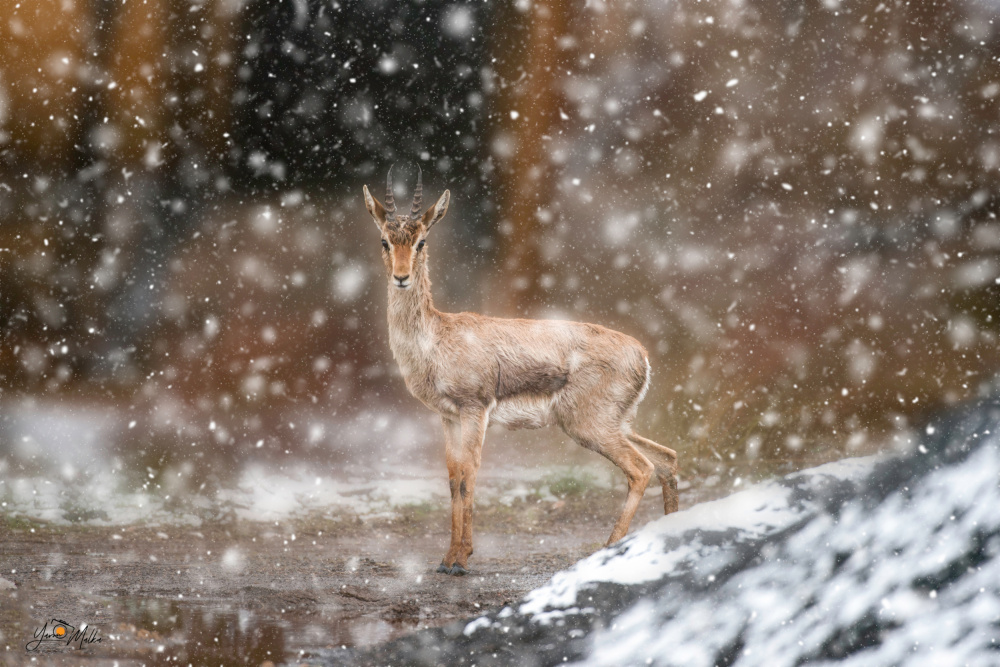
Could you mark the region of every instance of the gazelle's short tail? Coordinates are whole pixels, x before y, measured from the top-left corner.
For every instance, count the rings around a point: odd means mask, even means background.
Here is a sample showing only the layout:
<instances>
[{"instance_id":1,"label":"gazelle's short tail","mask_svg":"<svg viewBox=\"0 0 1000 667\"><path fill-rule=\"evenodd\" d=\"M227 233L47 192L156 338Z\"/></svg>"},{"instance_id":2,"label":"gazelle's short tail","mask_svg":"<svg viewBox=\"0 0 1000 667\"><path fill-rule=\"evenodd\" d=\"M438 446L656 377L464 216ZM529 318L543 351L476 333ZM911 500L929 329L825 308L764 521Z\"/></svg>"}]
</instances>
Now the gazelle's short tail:
<instances>
[{"instance_id":1,"label":"gazelle's short tail","mask_svg":"<svg viewBox=\"0 0 1000 667\"><path fill-rule=\"evenodd\" d=\"M648 390L650 383L651 367L649 363L648 357L644 357L645 369L645 379L639 393L638 397L636 401L636 405L642 402Z\"/></svg>"},{"instance_id":2,"label":"gazelle's short tail","mask_svg":"<svg viewBox=\"0 0 1000 667\"><path fill-rule=\"evenodd\" d=\"M648 390L650 382L651 368L647 357L644 351L640 351L642 362L642 366L636 365L632 367L634 374L632 377L635 383L633 387L638 389L634 400L627 408L624 413L623 428L626 434L631 431L631 423L635 419L639 405L645 396Z\"/></svg>"}]
</instances>

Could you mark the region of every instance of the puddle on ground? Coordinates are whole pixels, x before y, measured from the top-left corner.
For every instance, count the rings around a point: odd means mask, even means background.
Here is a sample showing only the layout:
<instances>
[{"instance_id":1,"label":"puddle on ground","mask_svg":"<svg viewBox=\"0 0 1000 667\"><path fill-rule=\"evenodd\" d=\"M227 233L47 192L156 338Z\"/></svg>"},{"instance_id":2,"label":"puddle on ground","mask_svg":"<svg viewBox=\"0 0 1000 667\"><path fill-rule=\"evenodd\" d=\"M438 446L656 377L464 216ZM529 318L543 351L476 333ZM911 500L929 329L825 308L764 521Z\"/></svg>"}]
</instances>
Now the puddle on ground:
<instances>
[{"instance_id":1,"label":"puddle on ground","mask_svg":"<svg viewBox=\"0 0 1000 667\"><path fill-rule=\"evenodd\" d=\"M137 650L149 645L159 662L178 662L182 664L233 664L260 665L267 662L279 663L285 660L288 647L288 634L293 631L289 622L272 622L256 617L254 613L246 610L225 610L195 607L171 601L153 600L132 600L110 610L109 616L117 621L113 634L118 643L132 643Z\"/></svg>"},{"instance_id":2,"label":"puddle on ground","mask_svg":"<svg viewBox=\"0 0 1000 667\"><path fill-rule=\"evenodd\" d=\"M127 602L107 614L117 621L116 632L134 637L133 641L156 643L157 655L162 655L164 662L179 662L183 664L234 664L259 665L269 661L277 663L308 656L317 649L368 646L389 640L417 629L419 623L391 623L379 618L359 617L354 618L292 615L277 619L248 609L193 605L173 601L141 599Z\"/></svg>"},{"instance_id":3,"label":"puddle on ground","mask_svg":"<svg viewBox=\"0 0 1000 667\"><path fill-rule=\"evenodd\" d=\"M86 628L84 633L92 640L96 635L100 641L83 645L78 641L49 639L30 652L24 650L38 628L23 616L17 633L25 638L24 646L7 648L23 651L25 656L56 660L70 656L86 665L122 664L171 665L272 665L309 658L317 649L367 646L386 641L422 627L419 623L391 623L379 618L324 618L319 614L308 616L296 615L274 618L252 610L224 605L194 603L152 598L131 598L127 600L103 599L100 617L110 620L85 623L84 619L70 618L71 614L63 614L58 618L72 627ZM30 598L30 591L24 591L19 597ZM56 626L50 621L47 626L53 630Z\"/></svg>"}]
</instances>

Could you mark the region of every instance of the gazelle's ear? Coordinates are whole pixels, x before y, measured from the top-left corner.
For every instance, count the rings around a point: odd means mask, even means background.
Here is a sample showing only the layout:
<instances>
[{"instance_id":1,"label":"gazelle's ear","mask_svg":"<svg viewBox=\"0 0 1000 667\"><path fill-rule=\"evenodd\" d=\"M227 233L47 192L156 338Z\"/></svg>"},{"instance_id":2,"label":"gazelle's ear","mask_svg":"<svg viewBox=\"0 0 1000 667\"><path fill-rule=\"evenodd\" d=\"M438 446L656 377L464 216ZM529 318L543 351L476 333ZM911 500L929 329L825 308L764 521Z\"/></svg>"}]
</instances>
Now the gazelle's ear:
<instances>
[{"instance_id":1,"label":"gazelle's ear","mask_svg":"<svg viewBox=\"0 0 1000 667\"><path fill-rule=\"evenodd\" d=\"M381 231L385 224L386 220L386 208L374 198L369 191L366 184L363 186L366 209L372 217L377 227Z\"/></svg>"},{"instance_id":2,"label":"gazelle's ear","mask_svg":"<svg viewBox=\"0 0 1000 667\"><path fill-rule=\"evenodd\" d=\"M444 192L433 206L426 211L422 217L422 223L428 230L445 216L450 202L450 190L445 190Z\"/></svg>"}]
</instances>

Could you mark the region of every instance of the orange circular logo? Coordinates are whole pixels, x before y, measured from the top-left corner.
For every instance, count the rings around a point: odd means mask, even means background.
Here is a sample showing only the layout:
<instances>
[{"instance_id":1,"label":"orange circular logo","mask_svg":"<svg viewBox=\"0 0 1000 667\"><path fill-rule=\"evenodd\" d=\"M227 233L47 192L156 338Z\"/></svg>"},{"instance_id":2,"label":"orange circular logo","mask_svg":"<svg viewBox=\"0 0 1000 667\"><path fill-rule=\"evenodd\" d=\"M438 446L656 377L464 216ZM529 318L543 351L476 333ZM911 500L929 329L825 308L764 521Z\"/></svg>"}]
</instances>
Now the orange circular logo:
<instances>
[{"instance_id":1,"label":"orange circular logo","mask_svg":"<svg viewBox=\"0 0 1000 667\"><path fill-rule=\"evenodd\" d=\"M54 630L55 635L59 637L63 637L66 633L66 631L67 631L65 627L60 625L61 626L57 626Z\"/></svg>"}]
</instances>

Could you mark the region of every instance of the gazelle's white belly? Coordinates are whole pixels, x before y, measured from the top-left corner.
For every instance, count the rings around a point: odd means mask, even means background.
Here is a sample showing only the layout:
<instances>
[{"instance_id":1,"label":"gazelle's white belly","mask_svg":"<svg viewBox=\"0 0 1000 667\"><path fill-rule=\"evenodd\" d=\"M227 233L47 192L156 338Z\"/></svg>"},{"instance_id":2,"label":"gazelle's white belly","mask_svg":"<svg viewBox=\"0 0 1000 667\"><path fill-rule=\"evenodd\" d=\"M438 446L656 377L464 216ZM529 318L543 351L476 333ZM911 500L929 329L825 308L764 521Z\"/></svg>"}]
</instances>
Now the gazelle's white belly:
<instances>
[{"instance_id":1,"label":"gazelle's white belly","mask_svg":"<svg viewBox=\"0 0 1000 667\"><path fill-rule=\"evenodd\" d=\"M550 395L519 395L506 398L499 401L490 413L489 424L502 426L508 429L532 429L544 427L555 423L555 416L556 394Z\"/></svg>"}]
</instances>

